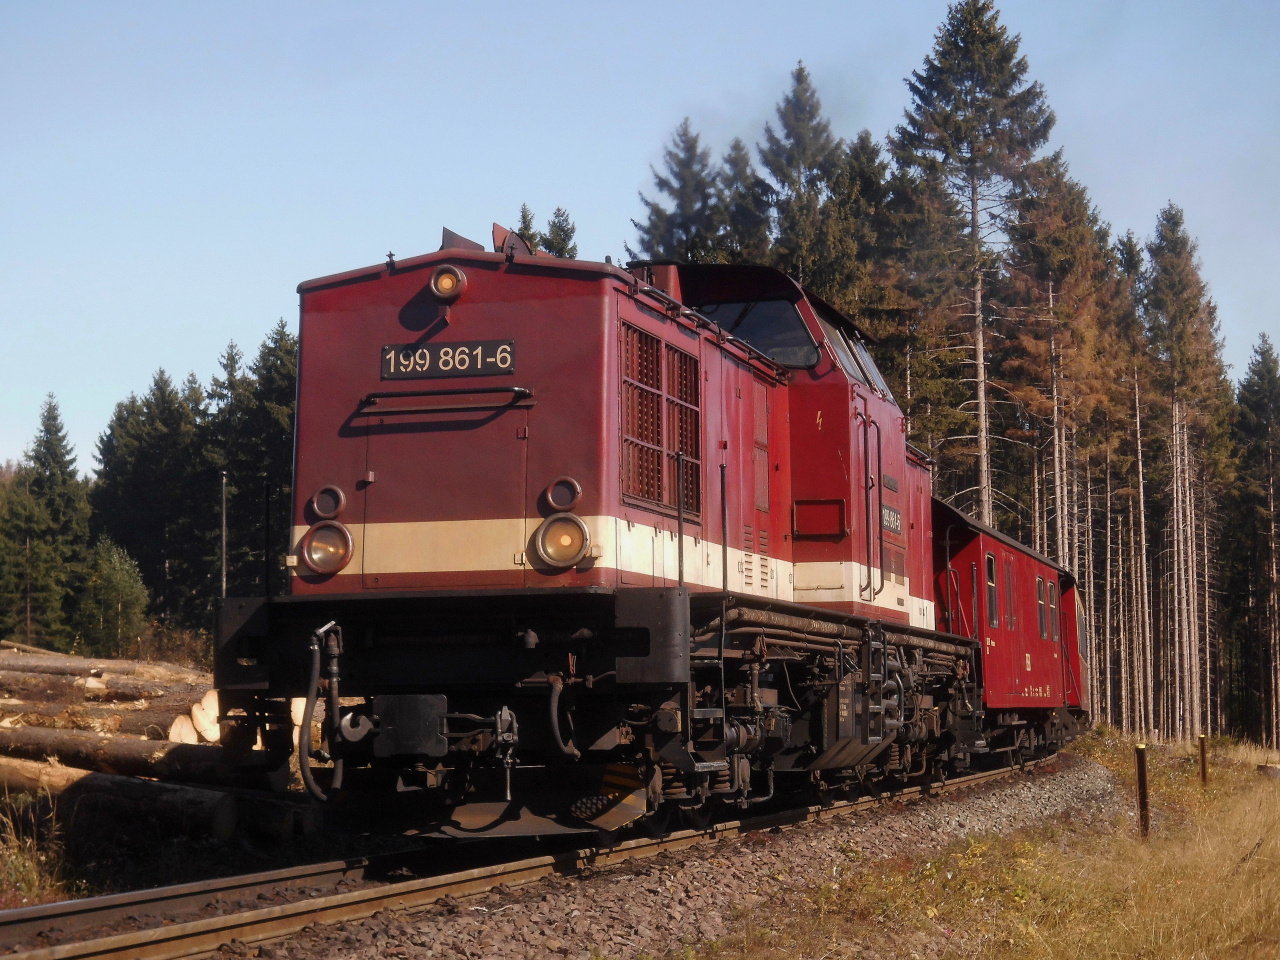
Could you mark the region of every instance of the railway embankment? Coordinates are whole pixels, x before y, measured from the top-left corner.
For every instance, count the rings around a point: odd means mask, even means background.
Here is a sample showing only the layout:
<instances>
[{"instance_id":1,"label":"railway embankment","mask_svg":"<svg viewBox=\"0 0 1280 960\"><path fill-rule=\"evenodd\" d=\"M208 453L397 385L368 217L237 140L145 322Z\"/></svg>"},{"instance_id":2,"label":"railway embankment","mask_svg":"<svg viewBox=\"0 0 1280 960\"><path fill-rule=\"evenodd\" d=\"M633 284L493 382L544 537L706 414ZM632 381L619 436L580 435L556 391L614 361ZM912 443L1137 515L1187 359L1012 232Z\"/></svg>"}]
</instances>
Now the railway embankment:
<instances>
[{"instance_id":1,"label":"railway embankment","mask_svg":"<svg viewBox=\"0 0 1280 960\"><path fill-rule=\"evenodd\" d=\"M1085 825L1108 821L1115 813L1117 779L1103 764L1066 756L1053 764L974 790L904 804L892 802L844 817L796 825L701 845L573 878L550 878L512 890L498 889L473 900L445 901L414 913L384 912L366 920L312 929L290 939L244 950L243 955L282 958L593 957L742 956L745 951L770 951L759 956L802 956L810 946L824 945L814 956L838 956L830 942L800 936L800 931L830 922L828 892L866 871L914 863L968 836L1001 837L1066 817ZM882 944L895 938L896 924L885 919L864 931L866 943L880 949L880 957L911 956L883 951Z\"/></svg>"},{"instance_id":2,"label":"railway embankment","mask_svg":"<svg viewBox=\"0 0 1280 960\"><path fill-rule=\"evenodd\" d=\"M1015 785L1003 792L1011 801L1000 822L968 821L964 832L940 831L941 845L925 844L878 857L829 863L828 876L818 871L792 872L792 889L775 891L756 909L740 911L734 932L698 946L689 956L765 960L801 957L872 960L987 958L994 960L1094 960L1101 958L1159 957L1179 960L1272 958L1280 954L1280 782L1259 775L1259 763L1275 763L1275 753L1222 742L1208 749L1208 784L1200 783L1197 749L1188 743L1148 747L1152 827L1148 839L1138 835L1134 741L1103 729L1077 742L1079 803L1046 806L1028 819L1021 816L1034 792ZM1094 792L1088 782L1110 783L1110 791Z\"/></svg>"}]
</instances>

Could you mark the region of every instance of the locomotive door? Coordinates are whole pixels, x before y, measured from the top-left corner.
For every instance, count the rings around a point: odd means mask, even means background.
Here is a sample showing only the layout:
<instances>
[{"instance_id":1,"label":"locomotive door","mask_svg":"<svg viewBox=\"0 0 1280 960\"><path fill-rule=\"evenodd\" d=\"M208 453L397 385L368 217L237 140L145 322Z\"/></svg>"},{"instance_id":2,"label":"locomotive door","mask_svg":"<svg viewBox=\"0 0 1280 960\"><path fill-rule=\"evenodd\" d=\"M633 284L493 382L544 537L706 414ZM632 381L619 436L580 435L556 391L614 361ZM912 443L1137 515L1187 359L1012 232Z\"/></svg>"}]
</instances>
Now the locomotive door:
<instances>
[{"instance_id":1,"label":"locomotive door","mask_svg":"<svg viewBox=\"0 0 1280 960\"><path fill-rule=\"evenodd\" d=\"M883 501L881 469L883 441L869 398L854 388L854 433L858 453L855 457L855 466L860 481L854 485L853 496L861 508L863 535L855 549L855 558L860 547L863 553L863 565L857 574L857 598L863 602L874 603L885 588L885 570L882 560L884 547L882 507Z\"/></svg>"},{"instance_id":2,"label":"locomotive door","mask_svg":"<svg viewBox=\"0 0 1280 960\"><path fill-rule=\"evenodd\" d=\"M1001 596L1003 601L1000 620L1000 627L1003 634L1003 643L1009 651L1006 661L1012 668L1009 672L1015 692L1022 693L1028 682L1029 661L1026 656L1031 652L1027 642L1025 627L1019 606L1020 595L1016 559L1011 551L999 547L997 574Z\"/></svg>"},{"instance_id":3,"label":"locomotive door","mask_svg":"<svg viewBox=\"0 0 1280 960\"><path fill-rule=\"evenodd\" d=\"M383 396L367 424L365 519L362 574L364 588L513 587L523 586L526 548L524 510L527 464L528 400L509 388L460 394L442 390L411 391Z\"/></svg>"}]
</instances>

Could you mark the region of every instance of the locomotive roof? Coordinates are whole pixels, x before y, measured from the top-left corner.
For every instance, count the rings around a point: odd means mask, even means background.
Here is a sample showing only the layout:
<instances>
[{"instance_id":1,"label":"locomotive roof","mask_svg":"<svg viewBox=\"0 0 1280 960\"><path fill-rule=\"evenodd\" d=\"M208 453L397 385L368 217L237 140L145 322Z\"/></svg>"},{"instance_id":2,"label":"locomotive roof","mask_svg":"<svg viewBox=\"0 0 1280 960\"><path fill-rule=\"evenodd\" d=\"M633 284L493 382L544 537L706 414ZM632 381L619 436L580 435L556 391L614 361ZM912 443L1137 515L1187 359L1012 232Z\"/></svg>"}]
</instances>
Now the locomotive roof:
<instances>
[{"instance_id":1,"label":"locomotive roof","mask_svg":"<svg viewBox=\"0 0 1280 960\"><path fill-rule=\"evenodd\" d=\"M628 266L674 266L678 270L681 288L681 299L687 303L712 302L718 296L724 296L723 289L731 284L733 295L742 295L743 289L760 296L775 295L783 292L800 294L812 302L819 304L850 327L865 342L875 344L877 340L871 336L848 315L796 281L786 273L770 266L759 264L720 264L692 263L670 259L634 262Z\"/></svg>"},{"instance_id":2,"label":"locomotive roof","mask_svg":"<svg viewBox=\"0 0 1280 960\"><path fill-rule=\"evenodd\" d=\"M581 260L570 260L546 255L536 256L519 254L513 255L459 247L447 247L430 253L401 260L389 260L383 263L308 280L298 285L297 292L301 294L321 289L372 280L395 273L402 273L420 269L445 259L464 259L482 262L501 263L513 260L522 264L570 272L610 276L630 285L635 279L624 270L613 264Z\"/></svg>"},{"instance_id":3,"label":"locomotive roof","mask_svg":"<svg viewBox=\"0 0 1280 960\"><path fill-rule=\"evenodd\" d=\"M978 533L996 540L1056 570L1074 580L1074 576L1067 568L1009 536L964 513L953 506L934 497L933 503L936 509L940 509L958 524L969 528Z\"/></svg>"}]
</instances>

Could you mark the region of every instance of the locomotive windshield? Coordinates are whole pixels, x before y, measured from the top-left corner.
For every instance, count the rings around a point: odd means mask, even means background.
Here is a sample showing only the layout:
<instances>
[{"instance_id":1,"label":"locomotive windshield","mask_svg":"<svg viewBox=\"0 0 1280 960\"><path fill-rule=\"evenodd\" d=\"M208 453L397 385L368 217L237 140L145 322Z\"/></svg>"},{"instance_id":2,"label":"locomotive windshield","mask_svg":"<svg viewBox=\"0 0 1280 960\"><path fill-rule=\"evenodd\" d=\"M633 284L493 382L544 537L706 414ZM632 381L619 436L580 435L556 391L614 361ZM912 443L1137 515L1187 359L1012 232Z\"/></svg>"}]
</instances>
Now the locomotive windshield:
<instances>
[{"instance_id":1,"label":"locomotive windshield","mask_svg":"<svg viewBox=\"0 0 1280 960\"><path fill-rule=\"evenodd\" d=\"M893 395L860 336L850 328L846 319L816 298L811 298L811 304L828 339L841 363L854 378L873 387L887 399L893 402ZM857 373L849 367L857 367Z\"/></svg>"},{"instance_id":2,"label":"locomotive windshield","mask_svg":"<svg viewBox=\"0 0 1280 960\"><path fill-rule=\"evenodd\" d=\"M698 311L733 336L744 341L782 366L805 368L812 367L819 360L819 352L795 305L787 300L757 300L753 301L706 303L697 306Z\"/></svg>"}]
</instances>

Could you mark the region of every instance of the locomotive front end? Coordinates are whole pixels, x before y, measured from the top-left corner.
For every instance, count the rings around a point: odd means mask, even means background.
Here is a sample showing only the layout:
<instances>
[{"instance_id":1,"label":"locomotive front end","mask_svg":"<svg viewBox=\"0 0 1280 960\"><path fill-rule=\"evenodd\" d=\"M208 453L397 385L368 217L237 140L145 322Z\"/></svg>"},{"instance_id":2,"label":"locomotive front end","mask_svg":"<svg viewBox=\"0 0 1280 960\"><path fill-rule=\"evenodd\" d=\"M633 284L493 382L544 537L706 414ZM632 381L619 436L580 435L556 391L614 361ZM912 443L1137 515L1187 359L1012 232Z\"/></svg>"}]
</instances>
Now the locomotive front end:
<instances>
[{"instance_id":1,"label":"locomotive front end","mask_svg":"<svg viewBox=\"0 0 1280 960\"><path fill-rule=\"evenodd\" d=\"M670 697L664 685L688 677L688 592L664 583L618 596L618 512L604 507L618 498L616 397L607 396L618 362L616 299L628 276L610 265L565 262L520 252L515 240L494 254L460 244L427 256L303 283L290 590L288 596L226 600L219 619L216 671L233 752L259 744L277 766L287 760L295 725L323 715L324 744L298 752L304 779L317 795L334 792L332 782L412 795L418 811L458 832L555 832L556 816L576 829L615 829L645 812L647 789L633 763L632 722L650 719ZM648 684L649 697L618 698L619 680Z\"/></svg>"}]
</instances>

